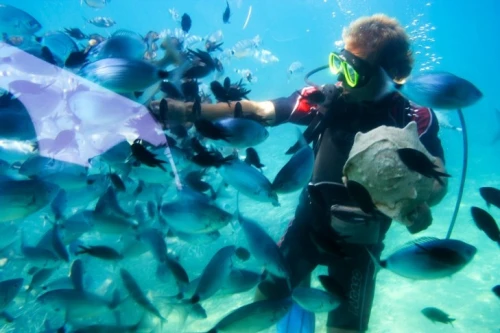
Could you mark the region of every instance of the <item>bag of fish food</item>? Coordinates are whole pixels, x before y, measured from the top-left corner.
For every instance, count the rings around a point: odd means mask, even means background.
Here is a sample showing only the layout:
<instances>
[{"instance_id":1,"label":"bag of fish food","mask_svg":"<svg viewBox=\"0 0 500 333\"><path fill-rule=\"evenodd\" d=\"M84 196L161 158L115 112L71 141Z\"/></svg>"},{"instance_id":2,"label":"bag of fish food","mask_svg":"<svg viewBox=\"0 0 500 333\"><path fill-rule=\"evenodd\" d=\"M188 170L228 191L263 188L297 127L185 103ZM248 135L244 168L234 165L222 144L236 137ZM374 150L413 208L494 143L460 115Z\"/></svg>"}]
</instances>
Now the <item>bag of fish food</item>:
<instances>
[{"instance_id":1,"label":"bag of fish food","mask_svg":"<svg viewBox=\"0 0 500 333\"><path fill-rule=\"evenodd\" d=\"M416 122L411 122L404 128L381 126L366 133L357 133L347 161L344 166L343 172L345 184L349 180L357 182L367 190L375 206L380 212L405 225L410 224L407 217L416 207L429 199L433 186L433 179L411 170L403 162L398 154L398 149L409 148L421 152L434 164L435 159L420 142Z\"/></svg>"}]
</instances>

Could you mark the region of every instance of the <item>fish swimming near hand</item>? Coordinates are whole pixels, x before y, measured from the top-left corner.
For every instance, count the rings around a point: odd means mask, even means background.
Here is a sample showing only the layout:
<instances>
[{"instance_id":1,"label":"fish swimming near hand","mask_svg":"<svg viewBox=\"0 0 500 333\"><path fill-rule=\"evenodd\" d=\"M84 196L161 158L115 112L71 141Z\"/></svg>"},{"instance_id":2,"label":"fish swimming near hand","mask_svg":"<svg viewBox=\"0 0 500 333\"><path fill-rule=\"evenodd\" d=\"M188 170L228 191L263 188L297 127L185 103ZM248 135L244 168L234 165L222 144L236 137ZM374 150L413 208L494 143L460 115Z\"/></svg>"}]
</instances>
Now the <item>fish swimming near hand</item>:
<instances>
[{"instance_id":1,"label":"fish swimming near hand","mask_svg":"<svg viewBox=\"0 0 500 333\"><path fill-rule=\"evenodd\" d=\"M81 68L79 74L89 80L115 92L120 93L130 93L142 91L161 80L169 77L169 72L159 69L147 62L141 60L114 58L104 58L88 64Z\"/></svg>"}]
</instances>

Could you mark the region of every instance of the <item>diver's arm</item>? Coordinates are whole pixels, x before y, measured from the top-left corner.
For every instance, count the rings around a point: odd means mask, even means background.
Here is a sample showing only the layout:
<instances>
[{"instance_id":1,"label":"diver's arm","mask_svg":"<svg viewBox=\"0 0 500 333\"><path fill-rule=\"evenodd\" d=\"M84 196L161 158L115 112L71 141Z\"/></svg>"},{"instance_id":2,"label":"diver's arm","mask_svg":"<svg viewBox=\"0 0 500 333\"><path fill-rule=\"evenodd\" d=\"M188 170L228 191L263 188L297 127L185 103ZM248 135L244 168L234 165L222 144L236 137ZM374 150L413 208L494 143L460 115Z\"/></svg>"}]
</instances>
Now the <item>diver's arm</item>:
<instances>
[{"instance_id":1,"label":"diver's arm","mask_svg":"<svg viewBox=\"0 0 500 333\"><path fill-rule=\"evenodd\" d=\"M183 102L167 98L168 111L168 115L161 115L159 109L160 99L150 103L149 108L157 117L162 122L171 121L183 123L190 123L195 120L195 116L193 112L193 102ZM271 126L275 125L275 108L273 102L269 101L260 102L244 100L239 102L242 106L243 116L262 121L263 124ZM216 120L222 118L234 117L234 109L236 102L228 103L217 103L213 104L205 103L201 103L201 117L210 120Z\"/></svg>"}]
</instances>

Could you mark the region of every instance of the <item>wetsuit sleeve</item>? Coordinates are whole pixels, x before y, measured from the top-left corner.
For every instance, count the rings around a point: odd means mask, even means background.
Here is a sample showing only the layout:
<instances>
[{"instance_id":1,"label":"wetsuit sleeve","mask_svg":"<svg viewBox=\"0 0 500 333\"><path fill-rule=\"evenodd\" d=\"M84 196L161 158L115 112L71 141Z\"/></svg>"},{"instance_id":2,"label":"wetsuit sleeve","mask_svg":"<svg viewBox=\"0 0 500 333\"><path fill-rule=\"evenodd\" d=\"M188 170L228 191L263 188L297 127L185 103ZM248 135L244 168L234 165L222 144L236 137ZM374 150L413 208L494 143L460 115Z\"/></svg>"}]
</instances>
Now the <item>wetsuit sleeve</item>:
<instances>
[{"instance_id":1,"label":"wetsuit sleeve","mask_svg":"<svg viewBox=\"0 0 500 333\"><path fill-rule=\"evenodd\" d=\"M439 129L439 124L437 120L436 116L433 110L425 107L416 107L414 113L413 118L417 123L418 131L420 138L420 140L432 156L438 157L445 162L444 151L440 140L438 135Z\"/></svg>"},{"instance_id":2,"label":"wetsuit sleeve","mask_svg":"<svg viewBox=\"0 0 500 333\"><path fill-rule=\"evenodd\" d=\"M318 89L312 86L303 88L300 92L296 91L288 97L275 99L271 101L273 103L275 111L275 121L274 126L276 126L286 122L294 123L300 125L308 125L315 115L318 107L318 105L312 103L307 100L307 96Z\"/></svg>"}]
</instances>

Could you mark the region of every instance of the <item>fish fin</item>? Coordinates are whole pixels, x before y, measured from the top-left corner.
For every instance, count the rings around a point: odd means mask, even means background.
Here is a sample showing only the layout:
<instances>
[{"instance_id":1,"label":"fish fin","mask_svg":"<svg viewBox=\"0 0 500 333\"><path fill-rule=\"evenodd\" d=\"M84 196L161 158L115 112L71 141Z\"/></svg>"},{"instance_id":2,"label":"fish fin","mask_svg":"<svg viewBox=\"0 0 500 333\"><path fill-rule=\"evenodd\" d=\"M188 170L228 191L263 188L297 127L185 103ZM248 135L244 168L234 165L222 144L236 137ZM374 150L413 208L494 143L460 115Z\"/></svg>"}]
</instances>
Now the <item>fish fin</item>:
<instances>
[{"instance_id":1,"label":"fish fin","mask_svg":"<svg viewBox=\"0 0 500 333\"><path fill-rule=\"evenodd\" d=\"M134 91L134 96L137 98L141 97L144 93L143 91L136 91L135 93Z\"/></svg>"},{"instance_id":2,"label":"fish fin","mask_svg":"<svg viewBox=\"0 0 500 333\"><path fill-rule=\"evenodd\" d=\"M428 242L437 240L439 239L435 237L431 237L425 236L427 237L421 237L410 241L405 243L396 249L394 252L396 252L406 248L420 245L424 244Z\"/></svg>"},{"instance_id":3,"label":"fish fin","mask_svg":"<svg viewBox=\"0 0 500 333\"><path fill-rule=\"evenodd\" d=\"M378 260L369 249L365 246L365 248L373 262L375 267L375 271L373 275L373 278L374 280L377 274L382 268L386 268L386 263L387 262Z\"/></svg>"},{"instance_id":4,"label":"fish fin","mask_svg":"<svg viewBox=\"0 0 500 333\"><path fill-rule=\"evenodd\" d=\"M294 302L290 310L276 325L277 333L315 333L315 314L311 312L304 309Z\"/></svg>"},{"instance_id":5,"label":"fish fin","mask_svg":"<svg viewBox=\"0 0 500 333\"><path fill-rule=\"evenodd\" d=\"M4 311L1 312L0 315L2 317L9 323L15 322L14 321L16 318L8 312L4 310Z\"/></svg>"}]
</instances>

